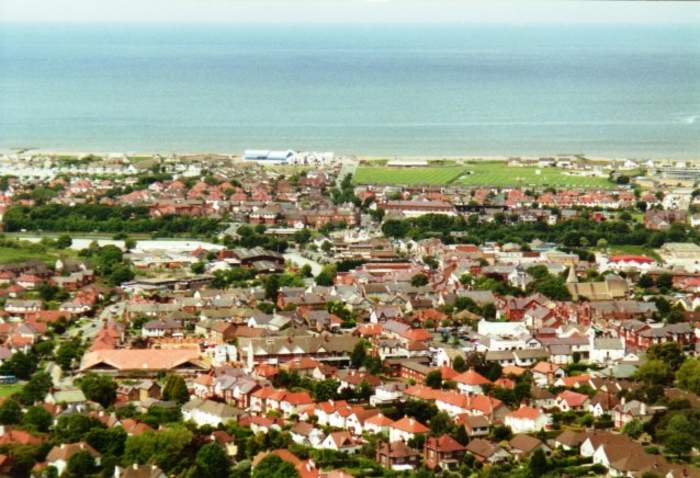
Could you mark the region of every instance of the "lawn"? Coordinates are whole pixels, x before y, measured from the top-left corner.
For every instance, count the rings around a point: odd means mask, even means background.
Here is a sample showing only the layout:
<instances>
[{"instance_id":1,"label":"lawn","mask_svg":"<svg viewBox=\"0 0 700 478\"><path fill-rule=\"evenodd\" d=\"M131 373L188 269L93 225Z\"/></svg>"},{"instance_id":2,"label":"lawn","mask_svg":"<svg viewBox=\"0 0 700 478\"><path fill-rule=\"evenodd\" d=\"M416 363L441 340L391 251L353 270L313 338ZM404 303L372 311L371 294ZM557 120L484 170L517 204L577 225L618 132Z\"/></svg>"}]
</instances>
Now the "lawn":
<instances>
[{"instance_id":1,"label":"lawn","mask_svg":"<svg viewBox=\"0 0 700 478\"><path fill-rule=\"evenodd\" d=\"M466 173L457 181L461 184L469 186L550 186L554 187L609 188L613 186L606 177L593 177L571 176L565 174L565 170L557 168L517 167L510 167L504 162L476 162L465 165Z\"/></svg>"},{"instance_id":2,"label":"lawn","mask_svg":"<svg viewBox=\"0 0 700 478\"><path fill-rule=\"evenodd\" d=\"M22 389L23 385L19 383L14 384L0 385L0 398L2 398L10 396L15 393L19 392Z\"/></svg>"},{"instance_id":3,"label":"lawn","mask_svg":"<svg viewBox=\"0 0 700 478\"><path fill-rule=\"evenodd\" d=\"M593 177L571 176L567 175L565 170L554 168L520 167L510 167L504 162L484 161L467 163L463 166L393 167L372 165L358 167L353 180L355 184L410 185L444 185L453 183L468 186L494 186L498 187L519 186L534 186L541 187L550 186L558 188L570 187L577 188L609 188L613 186L606 177Z\"/></svg>"},{"instance_id":4,"label":"lawn","mask_svg":"<svg viewBox=\"0 0 700 478\"><path fill-rule=\"evenodd\" d=\"M54 263L58 256L54 254L43 252L36 252L26 248L18 248L0 247L0 264L4 264L34 260L39 260L49 264Z\"/></svg>"},{"instance_id":5,"label":"lawn","mask_svg":"<svg viewBox=\"0 0 700 478\"><path fill-rule=\"evenodd\" d=\"M464 171L463 167L448 166L444 167L397 167L375 166L359 166L353 178L355 184L411 185L439 185L448 184L454 182Z\"/></svg>"}]
</instances>

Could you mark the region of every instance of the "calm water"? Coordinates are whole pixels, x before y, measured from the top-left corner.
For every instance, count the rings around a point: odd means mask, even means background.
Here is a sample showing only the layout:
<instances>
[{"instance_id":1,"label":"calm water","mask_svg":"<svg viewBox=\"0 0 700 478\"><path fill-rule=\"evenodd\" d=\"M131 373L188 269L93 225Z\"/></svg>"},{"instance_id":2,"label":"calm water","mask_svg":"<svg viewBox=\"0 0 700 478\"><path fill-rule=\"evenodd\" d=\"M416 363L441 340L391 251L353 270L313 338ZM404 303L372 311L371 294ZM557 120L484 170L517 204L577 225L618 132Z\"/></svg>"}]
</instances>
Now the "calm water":
<instances>
[{"instance_id":1,"label":"calm water","mask_svg":"<svg viewBox=\"0 0 700 478\"><path fill-rule=\"evenodd\" d=\"M47 149L113 151L240 151L246 148L295 148L363 154L530 154L577 153L645 157L700 157L700 27L603 26L548 27L538 26L232 26L213 25L0 26L0 149L33 146Z\"/></svg>"}]
</instances>

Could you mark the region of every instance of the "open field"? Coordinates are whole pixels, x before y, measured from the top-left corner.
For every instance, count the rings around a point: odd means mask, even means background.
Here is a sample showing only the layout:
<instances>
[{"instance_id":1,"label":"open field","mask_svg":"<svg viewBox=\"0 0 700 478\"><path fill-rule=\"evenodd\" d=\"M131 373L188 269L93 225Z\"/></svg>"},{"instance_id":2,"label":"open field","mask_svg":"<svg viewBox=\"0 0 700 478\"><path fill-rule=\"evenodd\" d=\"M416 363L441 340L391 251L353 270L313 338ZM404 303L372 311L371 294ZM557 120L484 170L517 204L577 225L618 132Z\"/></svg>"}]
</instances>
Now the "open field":
<instances>
[{"instance_id":1,"label":"open field","mask_svg":"<svg viewBox=\"0 0 700 478\"><path fill-rule=\"evenodd\" d=\"M3 264L33 260L39 260L49 264L53 263L59 257L56 254L36 252L28 249L3 247L0 247L0 264Z\"/></svg>"},{"instance_id":2,"label":"open field","mask_svg":"<svg viewBox=\"0 0 700 478\"><path fill-rule=\"evenodd\" d=\"M457 184L467 186L494 186L498 187L519 186L537 186L599 188L608 188L614 186L604 177L588 177L567 175L565 170L556 168L518 167L510 167L504 162L485 161L481 162L470 162L461 166L397 167L363 165L358 168L353 180L356 184L413 185L436 185Z\"/></svg>"},{"instance_id":3,"label":"open field","mask_svg":"<svg viewBox=\"0 0 700 478\"><path fill-rule=\"evenodd\" d=\"M557 168L517 167L508 167L506 163L500 162L476 162L465 165L465 173L457 183L469 186L485 185L490 186L541 186L564 187L592 187L607 188L613 185L604 177L594 177L572 176L565 174L565 170Z\"/></svg>"},{"instance_id":4,"label":"open field","mask_svg":"<svg viewBox=\"0 0 700 478\"><path fill-rule=\"evenodd\" d=\"M17 384L0 385L0 398L2 398L10 396L15 393L19 392L22 389L23 385L19 383L15 383Z\"/></svg>"},{"instance_id":5,"label":"open field","mask_svg":"<svg viewBox=\"0 0 700 478\"><path fill-rule=\"evenodd\" d=\"M436 167L397 167L375 166L359 166L352 181L356 184L379 184L390 185L394 184L411 185L439 185L448 184L454 181L464 172L464 168L460 166Z\"/></svg>"}]
</instances>

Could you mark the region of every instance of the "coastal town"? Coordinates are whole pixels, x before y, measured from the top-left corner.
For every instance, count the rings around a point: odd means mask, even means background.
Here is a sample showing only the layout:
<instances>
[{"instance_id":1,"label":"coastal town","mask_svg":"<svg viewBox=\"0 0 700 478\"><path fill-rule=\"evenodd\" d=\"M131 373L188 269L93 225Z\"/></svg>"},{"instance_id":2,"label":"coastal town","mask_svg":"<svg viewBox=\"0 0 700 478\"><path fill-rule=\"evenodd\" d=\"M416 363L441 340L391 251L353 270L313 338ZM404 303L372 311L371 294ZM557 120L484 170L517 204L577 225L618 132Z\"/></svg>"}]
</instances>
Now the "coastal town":
<instances>
[{"instance_id":1,"label":"coastal town","mask_svg":"<svg viewBox=\"0 0 700 478\"><path fill-rule=\"evenodd\" d=\"M592 160L580 155L478 161L474 159L368 159L313 152L250 150L241 155L163 155L47 154L29 150L0 155L0 476L152 478L177 477L287 478L404 477L566 477L695 478L700 470L700 169L690 162L665 160Z\"/></svg>"}]
</instances>

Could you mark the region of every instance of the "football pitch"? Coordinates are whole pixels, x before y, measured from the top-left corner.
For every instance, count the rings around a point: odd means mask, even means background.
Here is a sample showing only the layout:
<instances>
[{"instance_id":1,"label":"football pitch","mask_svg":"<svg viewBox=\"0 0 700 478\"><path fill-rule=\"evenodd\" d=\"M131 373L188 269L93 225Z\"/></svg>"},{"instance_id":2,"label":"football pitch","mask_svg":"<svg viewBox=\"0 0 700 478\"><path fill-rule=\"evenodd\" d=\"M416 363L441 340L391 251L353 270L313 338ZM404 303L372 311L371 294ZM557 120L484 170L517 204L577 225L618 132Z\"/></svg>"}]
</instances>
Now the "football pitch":
<instances>
[{"instance_id":1,"label":"football pitch","mask_svg":"<svg viewBox=\"0 0 700 478\"><path fill-rule=\"evenodd\" d=\"M526 186L546 187L608 188L614 185L605 177L573 176L558 168L518 167L510 167L504 162L473 162L460 166L438 167L399 167L377 166L359 166L355 174L354 179L355 184L402 185L445 185L449 184L469 186L492 186L501 187Z\"/></svg>"}]
</instances>

